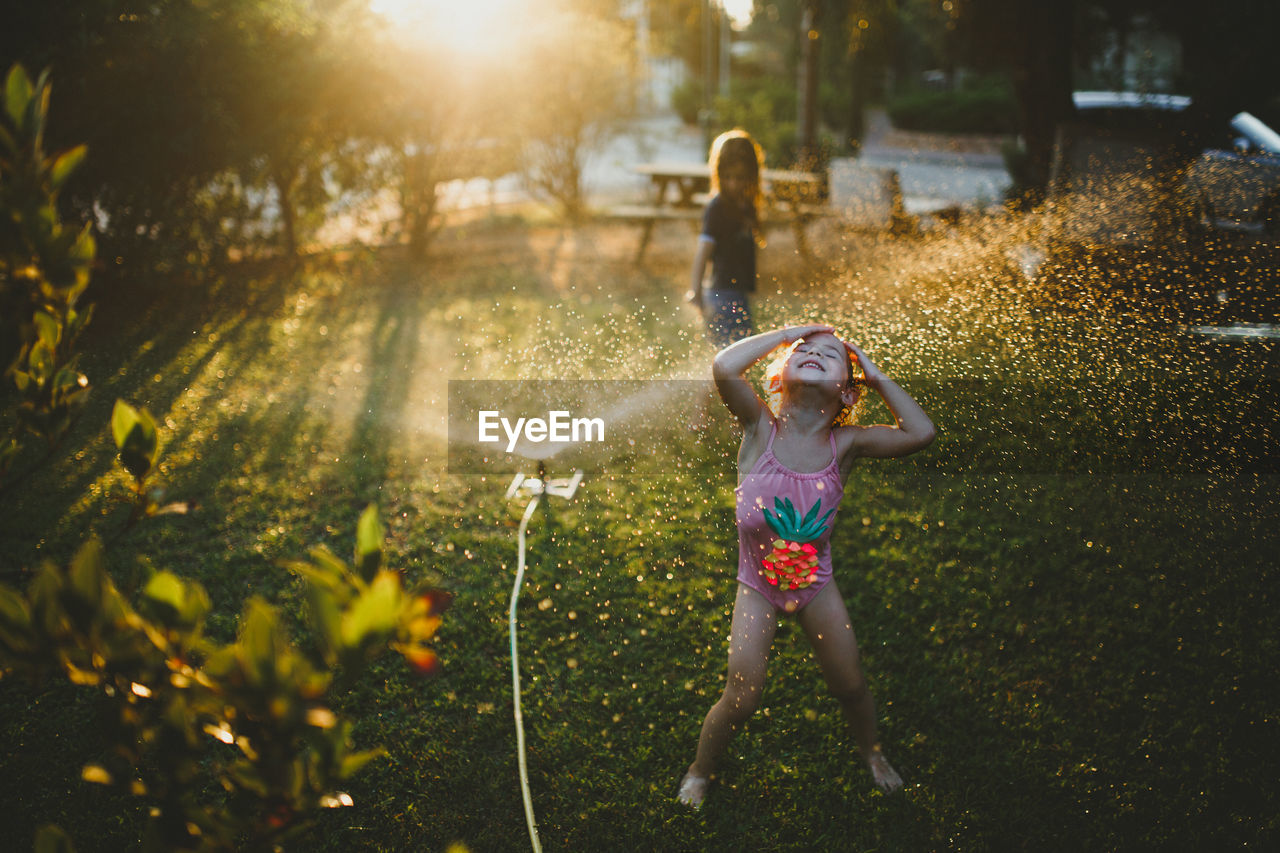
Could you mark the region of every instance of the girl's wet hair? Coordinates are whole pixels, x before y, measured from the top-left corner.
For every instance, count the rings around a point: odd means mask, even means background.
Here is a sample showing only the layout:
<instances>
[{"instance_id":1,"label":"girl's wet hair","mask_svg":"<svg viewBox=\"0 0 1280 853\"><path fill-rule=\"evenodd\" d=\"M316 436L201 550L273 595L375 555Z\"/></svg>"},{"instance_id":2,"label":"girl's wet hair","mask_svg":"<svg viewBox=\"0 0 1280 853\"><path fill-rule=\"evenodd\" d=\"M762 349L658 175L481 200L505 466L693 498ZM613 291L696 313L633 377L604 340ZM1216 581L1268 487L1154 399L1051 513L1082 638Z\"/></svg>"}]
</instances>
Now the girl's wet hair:
<instances>
[{"instance_id":1,"label":"girl's wet hair","mask_svg":"<svg viewBox=\"0 0 1280 853\"><path fill-rule=\"evenodd\" d=\"M851 351L846 346L845 351L848 378L846 387L855 387L859 392L851 405L842 405L833 420L832 426L847 426L856 424L865 406L866 397L863 374ZM775 418L779 415L782 397L781 375L787 361L804 338L784 348L770 360L765 369L765 377L766 389L765 402Z\"/></svg>"}]
</instances>

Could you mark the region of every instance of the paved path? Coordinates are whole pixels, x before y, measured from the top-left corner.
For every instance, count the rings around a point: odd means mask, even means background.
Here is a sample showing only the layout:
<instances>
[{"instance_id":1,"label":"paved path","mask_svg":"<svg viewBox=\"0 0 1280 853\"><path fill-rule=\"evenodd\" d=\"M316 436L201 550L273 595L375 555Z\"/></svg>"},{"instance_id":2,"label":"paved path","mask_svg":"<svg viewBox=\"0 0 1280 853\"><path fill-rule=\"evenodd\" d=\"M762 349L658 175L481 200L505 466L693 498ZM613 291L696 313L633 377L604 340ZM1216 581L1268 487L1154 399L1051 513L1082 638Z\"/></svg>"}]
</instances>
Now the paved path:
<instances>
[{"instance_id":1,"label":"paved path","mask_svg":"<svg viewBox=\"0 0 1280 853\"><path fill-rule=\"evenodd\" d=\"M897 170L907 210L951 205L978 210L999 206L1010 183L997 137L909 133L894 130L883 110L870 110L867 116L868 129L861 154L858 158L835 158L831 170L831 198L834 205L844 207L853 202L863 183L855 177L860 166Z\"/></svg>"}]
</instances>

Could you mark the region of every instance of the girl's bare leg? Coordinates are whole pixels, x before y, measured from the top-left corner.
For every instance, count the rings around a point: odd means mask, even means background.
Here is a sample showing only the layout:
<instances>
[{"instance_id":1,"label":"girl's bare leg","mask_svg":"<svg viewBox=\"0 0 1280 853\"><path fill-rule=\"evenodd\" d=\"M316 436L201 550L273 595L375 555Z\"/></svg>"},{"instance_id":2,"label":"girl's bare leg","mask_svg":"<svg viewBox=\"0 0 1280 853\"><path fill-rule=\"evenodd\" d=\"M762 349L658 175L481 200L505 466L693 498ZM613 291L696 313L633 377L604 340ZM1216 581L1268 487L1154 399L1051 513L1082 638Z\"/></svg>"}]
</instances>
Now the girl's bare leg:
<instances>
[{"instance_id":1,"label":"girl's bare leg","mask_svg":"<svg viewBox=\"0 0 1280 853\"><path fill-rule=\"evenodd\" d=\"M763 595L739 583L732 619L727 680L722 696L707 714L702 727L695 759L682 780L678 797L681 802L697 807L701 804L718 760L735 732L751 715L758 705L764 685L768 654L778 623L776 609Z\"/></svg>"},{"instance_id":2,"label":"girl's bare leg","mask_svg":"<svg viewBox=\"0 0 1280 853\"><path fill-rule=\"evenodd\" d=\"M875 705L862 672L857 642L845 604L833 580L825 586L799 614L798 620L814 648L821 670L831 691L840 703L844 715L877 786L888 793L902 788L902 780L881 752L877 739Z\"/></svg>"}]
</instances>

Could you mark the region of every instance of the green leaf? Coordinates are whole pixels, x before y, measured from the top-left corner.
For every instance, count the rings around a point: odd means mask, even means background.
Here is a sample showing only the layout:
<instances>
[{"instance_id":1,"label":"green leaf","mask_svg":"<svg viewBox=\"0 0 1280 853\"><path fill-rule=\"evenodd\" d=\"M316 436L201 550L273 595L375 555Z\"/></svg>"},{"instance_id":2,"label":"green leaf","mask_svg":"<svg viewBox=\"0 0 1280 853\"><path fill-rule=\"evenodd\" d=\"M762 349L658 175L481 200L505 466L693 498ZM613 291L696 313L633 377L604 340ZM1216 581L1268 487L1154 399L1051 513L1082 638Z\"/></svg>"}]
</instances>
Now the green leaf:
<instances>
[{"instance_id":1,"label":"green leaf","mask_svg":"<svg viewBox=\"0 0 1280 853\"><path fill-rule=\"evenodd\" d=\"M376 506L371 503L360 516L357 529L355 560L357 570L363 579L367 581L371 580L381 565L382 545L385 533L379 519Z\"/></svg>"},{"instance_id":2,"label":"green leaf","mask_svg":"<svg viewBox=\"0 0 1280 853\"><path fill-rule=\"evenodd\" d=\"M6 652L14 652L28 647L31 640L31 614L26 601L18 592L0 584L0 641Z\"/></svg>"},{"instance_id":3,"label":"green leaf","mask_svg":"<svg viewBox=\"0 0 1280 853\"><path fill-rule=\"evenodd\" d=\"M6 440L0 442L0 474L7 470L21 450L21 443L15 438L11 437Z\"/></svg>"},{"instance_id":4,"label":"green leaf","mask_svg":"<svg viewBox=\"0 0 1280 853\"><path fill-rule=\"evenodd\" d=\"M92 314L92 304L83 311L78 311L72 307L68 307L64 316L65 337L69 339L74 339L88 322Z\"/></svg>"},{"instance_id":5,"label":"green leaf","mask_svg":"<svg viewBox=\"0 0 1280 853\"><path fill-rule=\"evenodd\" d=\"M336 574L328 568L301 561L283 561L282 565L297 574L306 581L309 587L323 590L330 594L335 594L345 587L344 575Z\"/></svg>"},{"instance_id":6,"label":"green leaf","mask_svg":"<svg viewBox=\"0 0 1280 853\"><path fill-rule=\"evenodd\" d=\"M331 574L336 578L347 578L350 573L350 567L343 561L323 546L318 546L309 552L315 567Z\"/></svg>"},{"instance_id":7,"label":"green leaf","mask_svg":"<svg viewBox=\"0 0 1280 853\"><path fill-rule=\"evenodd\" d=\"M88 382L87 377L70 367L64 365L56 374L52 384L57 395L68 401L75 395L88 390Z\"/></svg>"},{"instance_id":8,"label":"green leaf","mask_svg":"<svg viewBox=\"0 0 1280 853\"><path fill-rule=\"evenodd\" d=\"M33 847L34 853L74 853L74 847L68 834L58 826L52 824L48 824L39 828L35 835Z\"/></svg>"},{"instance_id":9,"label":"green leaf","mask_svg":"<svg viewBox=\"0 0 1280 853\"><path fill-rule=\"evenodd\" d=\"M82 546L73 558L70 569L71 587L82 600L92 605L100 605L104 588L109 582L105 574L103 549L101 543L96 539L91 539Z\"/></svg>"},{"instance_id":10,"label":"green leaf","mask_svg":"<svg viewBox=\"0 0 1280 853\"><path fill-rule=\"evenodd\" d=\"M172 608L175 613L180 613L184 610L187 600L187 591L186 586L180 578L168 571L161 571L152 576L143 590L143 595L151 600L165 604Z\"/></svg>"},{"instance_id":11,"label":"green leaf","mask_svg":"<svg viewBox=\"0 0 1280 853\"><path fill-rule=\"evenodd\" d=\"M243 661L252 679L259 683L266 680L267 674L274 673L277 655L278 623L274 608L257 598L252 598L249 603L242 621L242 630L239 643Z\"/></svg>"},{"instance_id":12,"label":"green leaf","mask_svg":"<svg viewBox=\"0 0 1280 853\"><path fill-rule=\"evenodd\" d=\"M314 586L311 591L310 600L313 617L321 634L327 650L336 651L341 644L342 614L338 600L332 593Z\"/></svg>"},{"instance_id":13,"label":"green leaf","mask_svg":"<svg viewBox=\"0 0 1280 853\"><path fill-rule=\"evenodd\" d=\"M19 151L19 147L15 139L3 125L0 125L0 145L7 151L12 154L17 154ZM0 159L0 164L4 161Z\"/></svg>"},{"instance_id":14,"label":"green leaf","mask_svg":"<svg viewBox=\"0 0 1280 853\"><path fill-rule=\"evenodd\" d=\"M247 761L241 760L233 763L226 771L227 778L236 786L257 796L265 801L272 793L270 787L254 765Z\"/></svg>"},{"instance_id":15,"label":"green leaf","mask_svg":"<svg viewBox=\"0 0 1280 853\"><path fill-rule=\"evenodd\" d=\"M56 347L61 336L61 328L57 319L45 311L36 311L33 316L33 321L36 328L38 338L52 349Z\"/></svg>"},{"instance_id":16,"label":"green leaf","mask_svg":"<svg viewBox=\"0 0 1280 853\"><path fill-rule=\"evenodd\" d=\"M86 265L92 262L96 253L96 243L91 231L91 224L86 224L79 233L68 255L70 261L77 264Z\"/></svg>"},{"instance_id":17,"label":"green leaf","mask_svg":"<svg viewBox=\"0 0 1280 853\"><path fill-rule=\"evenodd\" d=\"M364 645L371 634L390 636L395 630L398 624L401 590L398 577L395 572L381 572L374 580L369 589L363 593L343 616L342 621L341 638L343 645L349 648L358 648Z\"/></svg>"},{"instance_id":18,"label":"green leaf","mask_svg":"<svg viewBox=\"0 0 1280 853\"><path fill-rule=\"evenodd\" d=\"M59 601L59 597L62 586L59 571L50 563L46 563L37 574L26 590L30 604L33 621L41 632L47 635L54 635L62 629L64 610Z\"/></svg>"},{"instance_id":19,"label":"green leaf","mask_svg":"<svg viewBox=\"0 0 1280 853\"><path fill-rule=\"evenodd\" d=\"M154 465L158 449L157 427L154 418L144 409L136 409L118 398L112 413L112 434L119 451L120 461L135 479L142 481Z\"/></svg>"},{"instance_id":20,"label":"green leaf","mask_svg":"<svg viewBox=\"0 0 1280 853\"><path fill-rule=\"evenodd\" d=\"M359 771L372 760L388 757L389 753L383 747L370 750L352 753L343 757L337 775L341 779L347 779Z\"/></svg>"},{"instance_id":21,"label":"green leaf","mask_svg":"<svg viewBox=\"0 0 1280 853\"><path fill-rule=\"evenodd\" d=\"M139 414L134 408L121 399L117 399L112 412L111 425L114 441L118 450L123 449L126 439L139 420Z\"/></svg>"},{"instance_id":22,"label":"green leaf","mask_svg":"<svg viewBox=\"0 0 1280 853\"><path fill-rule=\"evenodd\" d=\"M21 65L15 64L10 70L6 83L6 109L9 116L20 132L25 129L25 118L27 109L33 94L32 83L25 70Z\"/></svg>"},{"instance_id":23,"label":"green leaf","mask_svg":"<svg viewBox=\"0 0 1280 853\"><path fill-rule=\"evenodd\" d=\"M51 88L48 84L49 69L44 69L33 86L34 102L28 105L28 117L32 122L31 130L33 138L33 149L37 154L43 150L45 127L50 105L51 93Z\"/></svg>"},{"instance_id":24,"label":"green leaf","mask_svg":"<svg viewBox=\"0 0 1280 853\"><path fill-rule=\"evenodd\" d=\"M53 164L50 171L50 181L53 191L59 189L84 159L87 153L87 146L82 144L59 154Z\"/></svg>"},{"instance_id":25,"label":"green leaf","mask_svg":"<svg viewBox=\"0 0 1280 853\"><path fill-rule=\"evenodd\" d=\"M55 364L53 350L42 340L38 340L32 347L28 356L28 364L32 374L40 380L48 379L53 370Z\"/></svg>"},{"instance_id":26,"label":"green leaf","mask_svg":"<svg viewBox=\"0 0 1280 853\"><path fill-rule=\"evenodd\" d=\"M778 517L783 523L788 530L793 531L799 526L799 515L790 499L775 497L775 507Z\"/></svg>"},{"instance_id":27,"label":"green leaf","mask_svg":"<svg viewBox=\"0 0 1280 853\"><path fill-rule=\"evenodd\" d=\"M24 629L29 625L31 620L30 613L25 600L20 593L4 585L0 585L0 624L11 626Z\"/></svg>"}]
</instances>

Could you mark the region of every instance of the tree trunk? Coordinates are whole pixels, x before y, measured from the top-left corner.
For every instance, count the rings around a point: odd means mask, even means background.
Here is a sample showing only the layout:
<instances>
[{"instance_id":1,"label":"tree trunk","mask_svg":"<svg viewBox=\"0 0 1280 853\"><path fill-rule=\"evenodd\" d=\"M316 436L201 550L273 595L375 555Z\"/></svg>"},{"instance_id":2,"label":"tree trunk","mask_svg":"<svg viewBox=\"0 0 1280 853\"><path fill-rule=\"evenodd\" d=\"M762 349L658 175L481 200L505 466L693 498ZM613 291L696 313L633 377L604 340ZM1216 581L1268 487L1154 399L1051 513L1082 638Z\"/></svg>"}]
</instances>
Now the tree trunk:
<instances>
[{"instance_id":1,"label":"tree trunk","mask_svg":"<svg viewBox=\"0 0 1280 853\"><path fill-rule=\"evenodd\" d=\"M866 133L865 112L867 99L869 64L866 59L866 51L861 48L856 48L850 60L850 96L846 126L846 142L855 154L860 151Z\"/></svg>"},{"instance_id":2,"label":"tree trunk","mask_svg":"<svg viewBox=\"0 0 1280 853\"><path fill-rule=\"evenodd\" d=\"M437 205L437 170L434 159L418 150L407 157L405 161L401 202L402 212L401 226L407 237L407 253L412 260L421 260L426 256L432 232L432 225Z\"/></svg>"},{"instance_id":3,"label":"tree trunk","mask_svg":"<svg viewBox=\"0 0 1280 853\"><path fill-rule=\"evenodd\" d=\"M1116 49L1113 64L1113 85L1118 90L1125 90L1129 88L1127 77L1127 65L1129 34L1132 22L1128 16L1124 15L1112 20L1116 33Z\"/></svg>"},{"instance_id":4,"label":"tree trunk","mask_svg":"<svg viewBox=\"0 0 1280 853\"><path fill-rule=\"evenodd\" d=\"M298 171L296 167L283 167L273 171L272 176L277 192L281 218L281 235L286 256L291 258L298 257L298 248L296 214L294 203L294 189L298 179Z\"/></svg>"},{"instance_id":5,"label":"tree trunk","mask_svg":"<svg viewBox=\"0 0 1280 853\"><path fill-rule=\"evenodd\" d=\"M797 139L799 166L806 167L816 161L818 153L817 142L818 57L817 0L806 0L803 11L800 28L801 50L799 66Z\"/></svg>"},{"instance_id":6,"label":"tree trunk","mask_svg":"<svg viewBox=\"0 0 1280 853\"><path fill-rule=\"evenodd\" d=\"M1055 2L1022 2L1020 8L1024 37L1014 83L1023 119L1022 124L1027 156L1026 175L1029 190L1042 195L1049 182L1057 126L1073 114L1071 61L1073 36L1074 0L1055 0Z\"/></svg>"}]
</instances>

